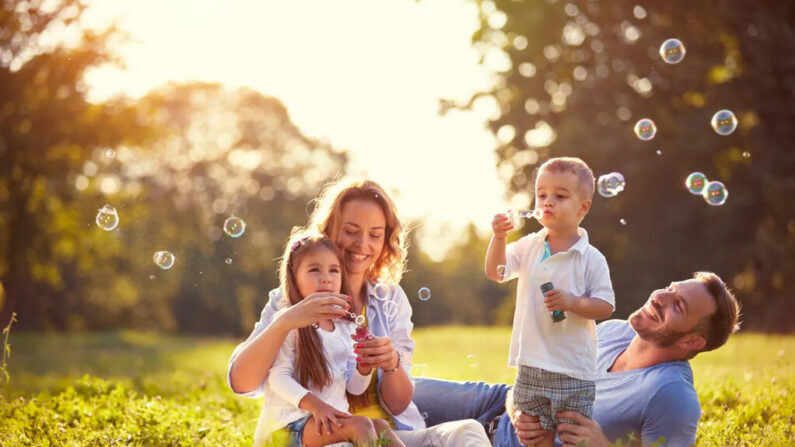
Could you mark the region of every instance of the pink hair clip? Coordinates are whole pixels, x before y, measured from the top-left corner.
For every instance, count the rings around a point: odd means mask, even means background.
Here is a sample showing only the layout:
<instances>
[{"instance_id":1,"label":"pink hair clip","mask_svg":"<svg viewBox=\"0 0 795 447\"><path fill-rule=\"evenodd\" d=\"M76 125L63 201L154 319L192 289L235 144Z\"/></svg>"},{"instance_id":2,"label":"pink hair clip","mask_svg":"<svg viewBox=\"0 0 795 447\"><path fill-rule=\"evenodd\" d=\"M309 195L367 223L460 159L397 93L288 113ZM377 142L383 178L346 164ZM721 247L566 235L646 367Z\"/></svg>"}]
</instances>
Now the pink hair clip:
<instances>
[{"instance_id":1,"label":"pink hair clip","mask_svg":"<svg viewBox=\"0 0 795 447\"><path fill-rule=\"evenodd\" d=\"M309 239L309 237L305 237L301 239L294 242L291 247L291 251L294 251L300 246L307 240Z\"/></svg>"}]
</instances>

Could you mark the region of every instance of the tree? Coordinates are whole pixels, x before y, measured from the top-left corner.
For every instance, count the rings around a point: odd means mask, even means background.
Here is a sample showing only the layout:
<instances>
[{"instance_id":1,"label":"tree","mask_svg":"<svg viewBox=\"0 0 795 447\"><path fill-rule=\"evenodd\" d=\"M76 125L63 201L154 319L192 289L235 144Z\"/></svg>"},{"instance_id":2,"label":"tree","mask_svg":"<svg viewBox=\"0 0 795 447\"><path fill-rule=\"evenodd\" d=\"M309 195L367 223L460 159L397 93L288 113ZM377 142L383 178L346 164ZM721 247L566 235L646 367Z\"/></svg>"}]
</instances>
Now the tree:
<instances>
[{"instance_id":1,"label":"tree","mask_svg":"<svg viewBox=\"0 0 795 447\"><path fill-rule=\"evenodd\" d=\"M80 0L64 0L55 4L36 0L28 2L2 2L0 13L0 101L2 108L0 119L0 279L6 291L0 319L0 325L6 325L12 312L21 306L38 310L43 306L42 297L64 291L64 278L58 266L58 258L69 258L73 263L76 254L69 249L70 243L53 236L53 229L70 223L68 214L60 215L67 203L76 199L73 184L74 175L95 148L134 141L145 142L152 132L137 125L137 112L124 99L103 104L92 104L85 100L82 78L88 68L115 61L106 44L117 32L113 27L99 34L82 29L79 20L86 6ZM57 30L76 30L81 37L76 46L49 44ZM29 324L25 317L33 317L30 312L20 313L20 327Z\"/></svg>"},{"instance_id":2,"label":"tree","mask_svg":"<svg viewBox=\"0 0 795 447\"><path fill-rule=\"evenodd\" d=\"M793 138L795 71L788 55L795 50L793 31L795 7L790 1L765 4L741 0L713 4L675 1L640 6L637 2L480 0L481 28L473 35L473 45L484 53L484 63L496 69L494 88L477 94L466 104L442 101L441 112L453 107L468 107L488 99L496 102L501 113L488 124L501 143L496 152L513 194L532 195L533 171L538 163L551 156L574 155L586 160L597 175L615 171L625 174L627 189L614 199L595 198L590 215L584 220L592 241L608 258L617 295L618 315L625 315L644 301L652 289L697 270L714 270L735 288L744 305L746 328L777 331L792 330L794 281L788 275L795 267L795 210L790 199L795 191L795 153L789 147ZM694 170L726 184L731 194L724 206L711 207L685 191L682 180ZM731 136L719 136L709 128L711 115L724 108L735 112L740 124ZM662 41L678 37L688 50L683 61L673 66L663 62L658 53ZM632 133L634 123L645 116L654 120L659 131L654 139L645 143Z\"/></svg>"}]
</instances>

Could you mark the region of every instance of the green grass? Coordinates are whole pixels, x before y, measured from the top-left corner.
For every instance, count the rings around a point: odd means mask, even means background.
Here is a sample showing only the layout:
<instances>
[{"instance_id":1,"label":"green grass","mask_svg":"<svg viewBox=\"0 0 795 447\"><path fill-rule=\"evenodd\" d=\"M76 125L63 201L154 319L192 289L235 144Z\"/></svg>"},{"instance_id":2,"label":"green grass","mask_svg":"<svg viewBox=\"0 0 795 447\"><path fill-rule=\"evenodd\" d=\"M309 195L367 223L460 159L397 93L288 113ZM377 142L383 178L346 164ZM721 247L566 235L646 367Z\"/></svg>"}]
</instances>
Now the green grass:
<instances>
[{"instance_id":1,"label":"green grass","mask_svg":"<svg viewBox=\"0 0 795 447\"><path fill-rule=\"evenodd\" d=\"M12 355L8 362L11 383L0 387L0 446L99 446L114 445L137 446L250 445L261 402L236 396L226 387L226 363L237 340L191 337L178 337L129 332L80 334L24 334L11 332ZM698 356L693 362L697 389L702 403L703 414L697 445L724 446L795 445L793 410L795 406L795 338L740 333L718 351ZM514 371L506 366L510 330L506 328L447 327L416 330L415 372L429 376L462 380L513 381Z\"/></svg>"}]
</instances>

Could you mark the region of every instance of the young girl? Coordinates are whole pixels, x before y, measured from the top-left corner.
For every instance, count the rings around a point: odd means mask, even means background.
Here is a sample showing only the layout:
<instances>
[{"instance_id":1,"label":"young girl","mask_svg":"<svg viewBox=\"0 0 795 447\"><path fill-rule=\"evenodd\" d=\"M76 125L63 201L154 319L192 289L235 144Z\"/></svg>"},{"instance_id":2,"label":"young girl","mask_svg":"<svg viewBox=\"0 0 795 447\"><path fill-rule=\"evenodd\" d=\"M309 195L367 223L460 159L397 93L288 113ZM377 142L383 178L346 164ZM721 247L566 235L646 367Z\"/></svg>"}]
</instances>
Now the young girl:
<instances>
[{"instance_id":1,"label":"young girl","mask_svg":"<svg viewBox=\"0 0 795 447\"><path fill-rule=\"evenodd\" d=\"M356 365L358 360L353 351L351 337L355 332L355 325L350 318L342 319L323 319L312 325L290 331L270 371L264 405L255 434L254 445L261 446L275 441L274 431L285 428L288 446L319 446L346 441L368 446L380 436L390 440L390 446L404 446L384 420L349 415L345 390L354 395L361 395L369 386L371 368ZM342 257L338 249L325 235L300 233L290 236L279 270L284 297L282 307L292 306L311 294L349 292L343 272Z\"/></svg>"}]
</instances>

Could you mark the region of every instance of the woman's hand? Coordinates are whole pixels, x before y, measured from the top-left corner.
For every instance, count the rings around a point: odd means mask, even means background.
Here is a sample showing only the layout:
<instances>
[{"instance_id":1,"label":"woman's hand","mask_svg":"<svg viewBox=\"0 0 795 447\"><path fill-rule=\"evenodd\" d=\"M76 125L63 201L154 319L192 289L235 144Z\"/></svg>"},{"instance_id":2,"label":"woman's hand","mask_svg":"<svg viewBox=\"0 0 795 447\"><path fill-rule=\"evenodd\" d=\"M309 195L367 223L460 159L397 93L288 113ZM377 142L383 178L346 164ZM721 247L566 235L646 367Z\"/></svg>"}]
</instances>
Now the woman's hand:
<instances>
[{"instance_id":1,"label":"woman's hand","mask_svg":"<svg viewBox=\"0 0 795 447\"><path fill-rule=\"evenodd\" d=\"M357 355L357 362L359 367L364 368L380 368L388 370L396 369L398 362L398 356L397 351L389 337L378 337L370 335L366 341L357 341L354 345L354 351ZM355 335L351 338L356 341Z\"/></svg>"},{"instance_id":2,"label":"woman's hand","mask_svg":"<svg viewBox=\"0 0 795 447\"><path fill-rule=\"evenodd\" d=\"M604 434L600 426L593 420L573 411L564 411L557 414L558 418L567 418L572 419L578 424L561 423L557 425L558 437L565 445L575 445L582 441L589 447L607 447L611 444Z\"/></svg>"},{"instance_id":3,"label":"woman's hand","mask_svg":"<svg viewBox=\"0 0 795 447\"><path fill-rule=\"evenodd\" d=\"M298 303L291 306L285 311L276 317L273 323L282 325L288 329L296 329L309 326L321 320L338 318L345 316L348 312L352 298L343 294L339 294L327 292L317 292L309 295Z\"/></svg>"},{"instance_id":4,"label":"woman's hand","mask_svg":"<svg viewBox=\"0 0 795 447\"><path fill-rule=\"evenodd\" d=\"M552 433L542 428L538 416L531 416L521 412L520 410L517 410L509 413L510 420L515 429L517 436L522 444L526 446L533 446L538 444L548 435Z\"/></svg>"}]
</instances>

